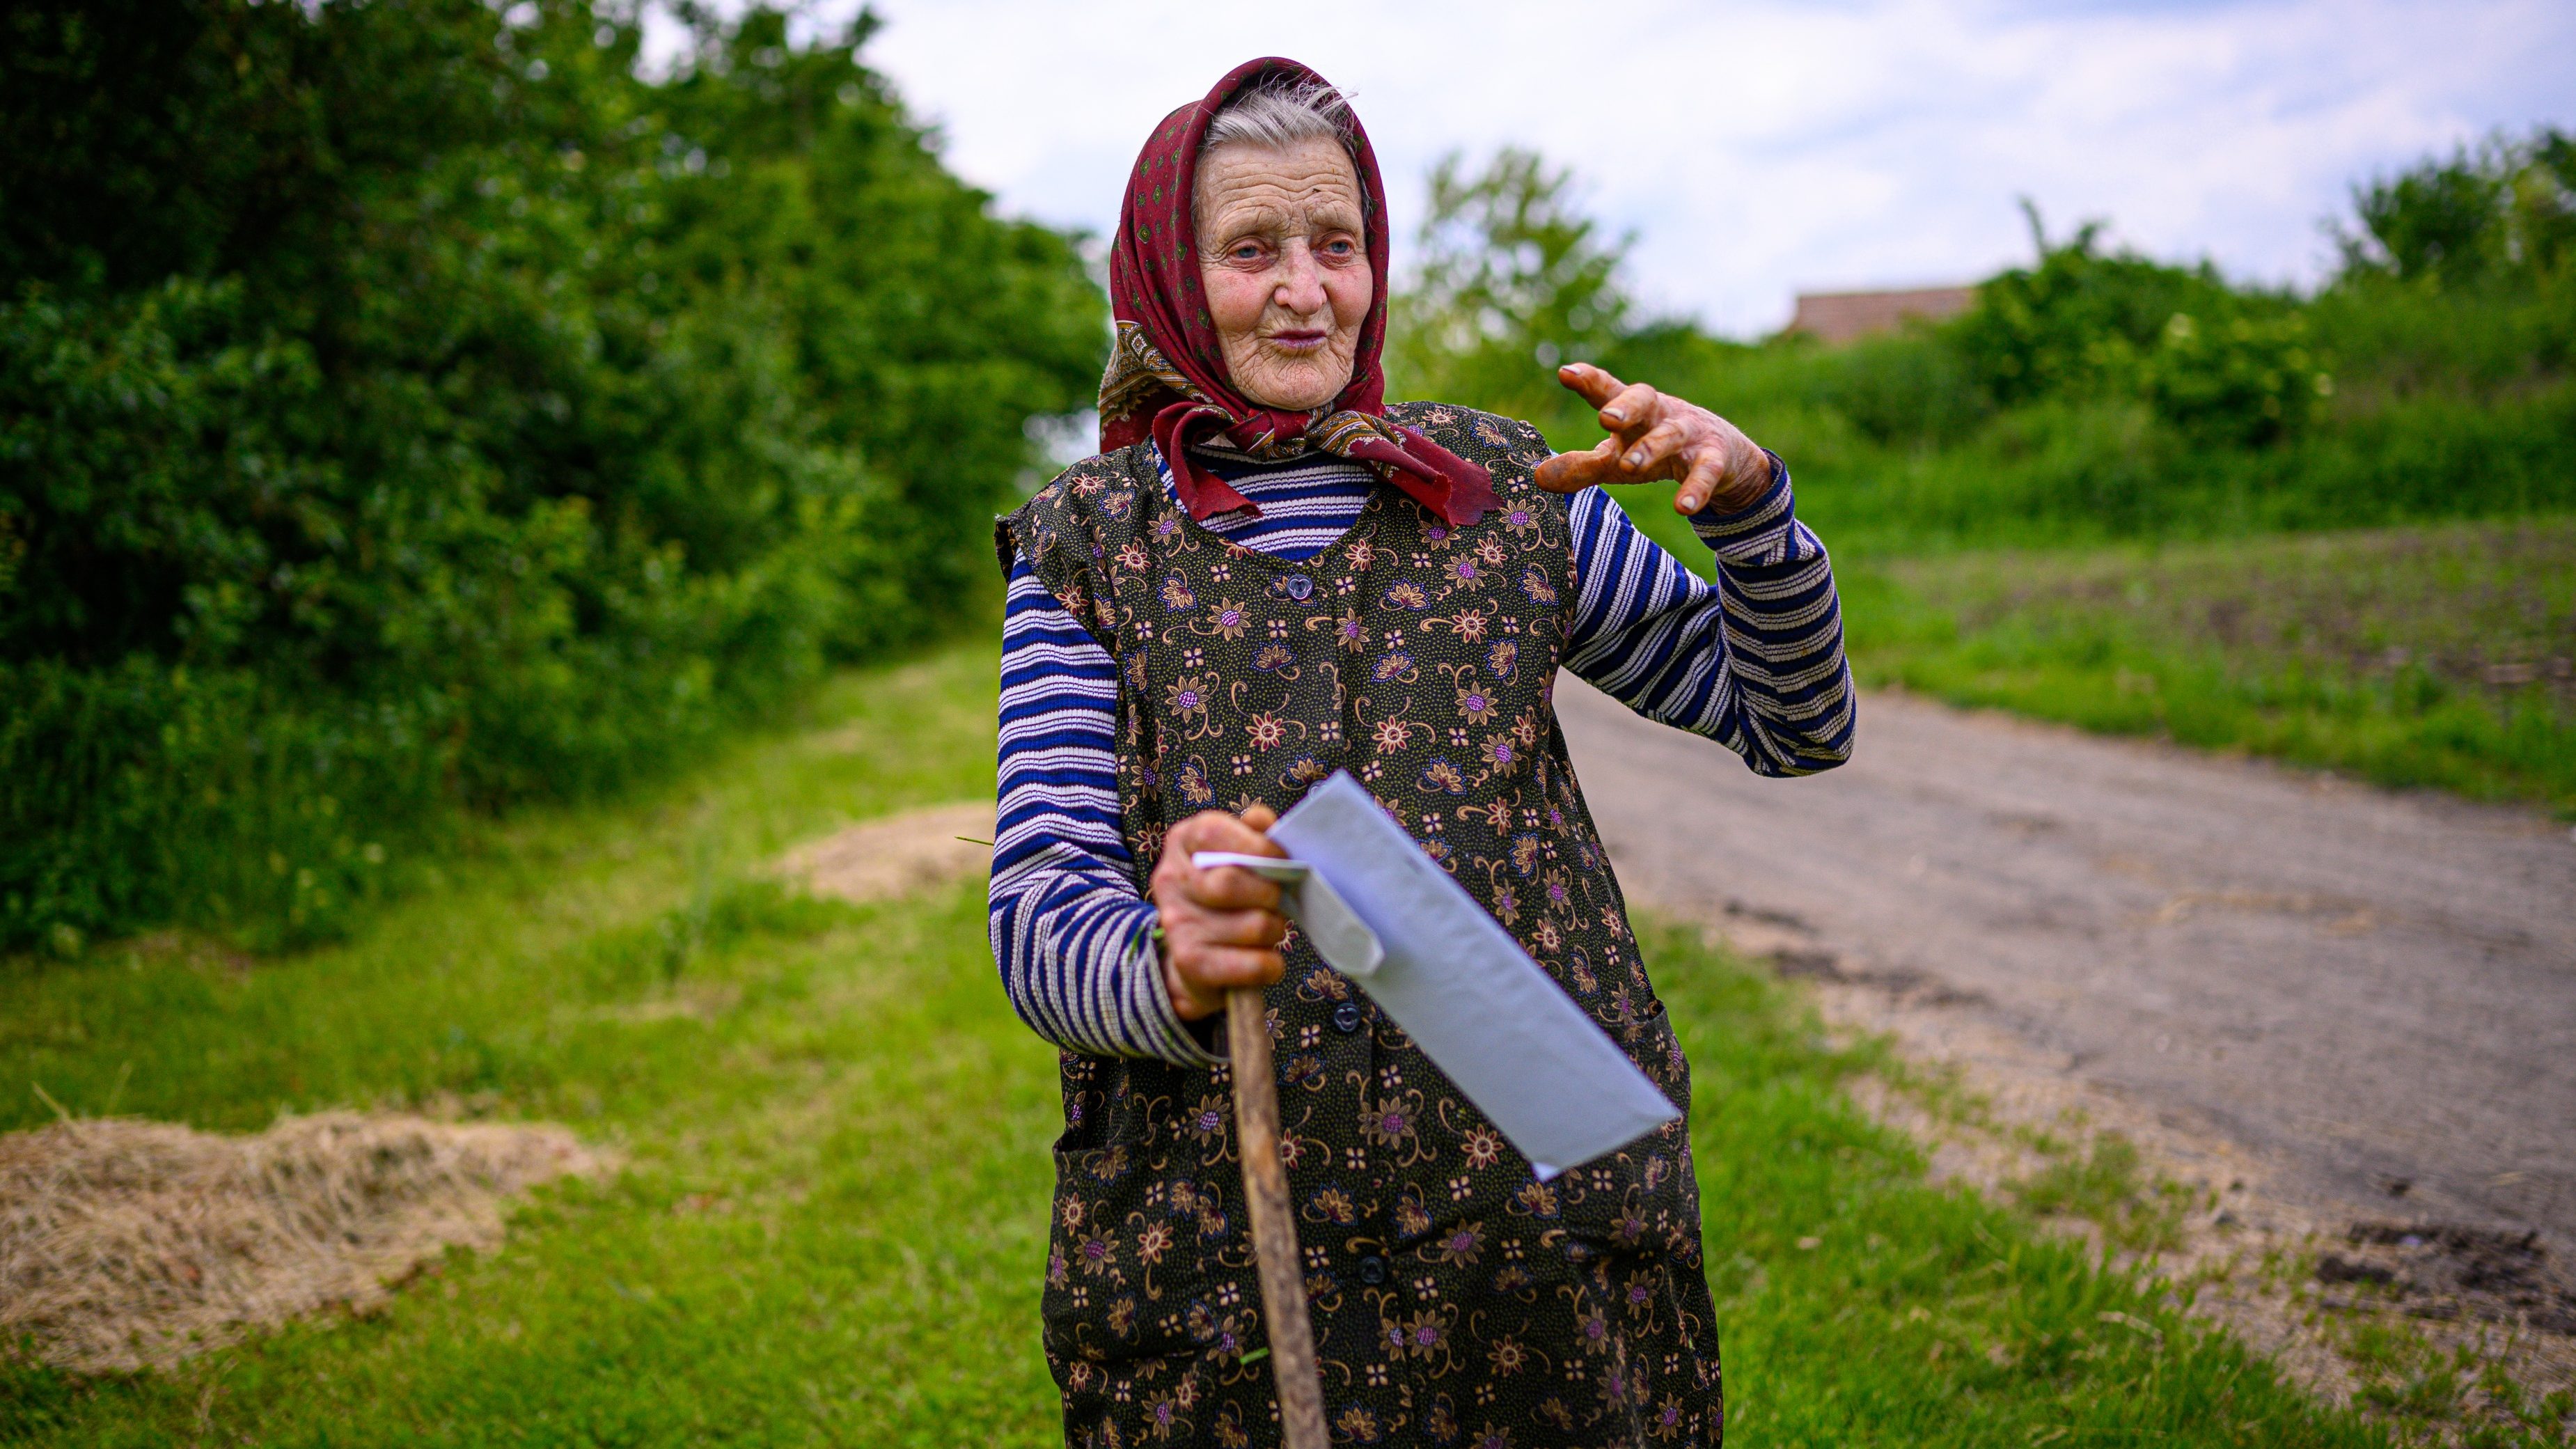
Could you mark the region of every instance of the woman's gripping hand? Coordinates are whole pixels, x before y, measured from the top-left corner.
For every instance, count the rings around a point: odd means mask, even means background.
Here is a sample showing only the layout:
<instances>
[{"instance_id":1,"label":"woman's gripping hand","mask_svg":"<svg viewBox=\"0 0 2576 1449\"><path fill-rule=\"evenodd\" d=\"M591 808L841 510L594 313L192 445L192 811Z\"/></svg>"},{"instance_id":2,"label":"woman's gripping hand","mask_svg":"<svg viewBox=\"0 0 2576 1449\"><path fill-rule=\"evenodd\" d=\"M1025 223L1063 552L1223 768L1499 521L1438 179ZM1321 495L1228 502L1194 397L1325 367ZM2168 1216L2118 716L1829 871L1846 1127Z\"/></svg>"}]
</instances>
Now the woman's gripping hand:
<instances>
[{"instance_id":1,"label":"woman's gripping hand","mask_svg":"<svg viewBox=\"0 0 2576 1449\"><path fill-rule=\"evenodd\" d=\"M1171 829L1149 884L1163 934L1162 966L1166 988L1176 1013L1185 1021L1201 1020L1223 1009L1228 989L1264 987L1280 978L1285 967L1278 946L1287 931L1279 886L1237 866L1200 871L1190 860L1195 852L1216 851L1285 858L1285 854L1264 833L1278 818L1268 807L1256 805L1240 816L1208 810L1182 820Z\"/></svg>"},{"instance_id":2,"label":"woman's gripping hand","mask_svg":"<svg viewBox=\"0 0 2576 1449\"><path fill-rule=\"evenodd\" d=\"M1711 411L1643 384L1626 384L1600 368L1578 362L1558 369L1559 382L1599 408L1599 423L1612 435L1589 451L1561 453L1540 463L1533 480L1547 491L1569 494L1594 485L1679 479L1674 504L1677 512L1691 516L1714 501L1723 512L1746 508L1759 501L1773 482L1770 457L1730 422Z\"/></svg>"}]
</instances>

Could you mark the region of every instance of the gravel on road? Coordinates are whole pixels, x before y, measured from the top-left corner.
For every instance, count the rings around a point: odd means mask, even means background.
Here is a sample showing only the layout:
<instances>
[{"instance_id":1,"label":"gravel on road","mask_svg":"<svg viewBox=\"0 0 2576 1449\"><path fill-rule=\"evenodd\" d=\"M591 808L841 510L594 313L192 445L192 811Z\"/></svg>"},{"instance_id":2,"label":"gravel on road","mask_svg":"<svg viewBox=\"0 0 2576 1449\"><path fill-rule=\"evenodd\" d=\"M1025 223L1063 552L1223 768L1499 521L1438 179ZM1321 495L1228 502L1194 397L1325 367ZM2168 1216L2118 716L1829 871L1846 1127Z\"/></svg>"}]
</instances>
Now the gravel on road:
<instances>
[{"instance_id":1,"label":"gravel on road","mask_svg":"<svg viewBox=\"0 0 2576 1449\"><path fill-rule=\"evenodd\" d=\"M2538 813L2360 786L2331 777L1988 715L1884 691L1863 700L1855 759L1819 778L1756 778L1718 744L1649 722L1566 675L1557 703L1586 795L1627 891L1670 914L1770 931L1781 970L1874 985L2025 1048L2024 1057L2188 1132L2217 1137L2270 1164L2273 1186L2330 1217L2343 1212L2539 1231L2562 1263L2576 1253L2576 837Z\"/></svg>"}]
</instances>

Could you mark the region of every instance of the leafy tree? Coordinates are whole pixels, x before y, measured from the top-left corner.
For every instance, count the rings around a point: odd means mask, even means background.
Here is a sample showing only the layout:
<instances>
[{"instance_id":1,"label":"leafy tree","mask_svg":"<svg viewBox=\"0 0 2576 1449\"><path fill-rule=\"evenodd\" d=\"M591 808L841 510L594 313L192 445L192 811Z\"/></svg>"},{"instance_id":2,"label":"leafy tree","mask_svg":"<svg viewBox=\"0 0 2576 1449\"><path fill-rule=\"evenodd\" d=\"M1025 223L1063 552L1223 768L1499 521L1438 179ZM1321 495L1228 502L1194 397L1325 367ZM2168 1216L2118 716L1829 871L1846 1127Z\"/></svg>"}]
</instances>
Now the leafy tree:
<instances>
[{"instance_id":1,"label":"leafy tree","mask_svg":"<svg viewBox=\"0 0 2576 1449\"><path fill-rule=\"evenodd\" d=\"M2524 142L2495 137L2476 149L2458 147L2448 159L2429 159L2396 174L2353 187L2352 200L2357 228L2335 228L2348 276L2377 274L2456 287L2476 283L2499 273L2556 270L2576 240L2576 142L2554 128L2542 127Z\"/></svg>"},{"instance_id":2,"label":"leafy tree","mask_svg":"<svg viewBox=\"0 0 2576 1449\"><path fill-rule=\"evenodd\" d=\"M1458 153L1445 157L1433 171L1414 273L1396 300L1390 343L1393 369L1408 395L1452 398L1525 416L1554 409L1560 395L1552 371L1562 361L1598 360L1629 331L1635 310L1619 279L1633 237L1606 240L1599 223L1580 212L1571 171L1550 167L1534 152L1506 147L1470 178Z\"/></svg>"},{"instance_id":3,"label":"leafy tree","mask_svg":"<svg viewBox=\"0 0 2576 1449\"><path fill-rule=\"evenodd\" d=\"M275 940L328 927L458 808L606 789L796 689L826 664L980 617L958 606L989 587L989 519L1029 460L1028 417L1080 407L1095 377L1105 311L1068 238L991 216L988 198L953 179L859 52L874 22L801 46L771 10L726 25L694 11L695 49L670 79L639 78L633 15L592 0L317 0L37 0L0 18L0 760L0 943L180 916Z\"/></svg>"},{"instance_id":4,"label":"leafy tree","mask_svg":"<svg viewBox=\"0 0 2576 1449\"><path fill-rule=\"evenodd\" d=\"M2472 159L2464 149L2447 162L2427 163L2397 177L2354 189L2354 208L2363 233L2343 241L2348 260L2354 265L2382 267L2400 278L2439 277L2458 282L2472 279L2487 270L2500 250L2505 188L2491 163Z\"/></svg>"}]
</instances>

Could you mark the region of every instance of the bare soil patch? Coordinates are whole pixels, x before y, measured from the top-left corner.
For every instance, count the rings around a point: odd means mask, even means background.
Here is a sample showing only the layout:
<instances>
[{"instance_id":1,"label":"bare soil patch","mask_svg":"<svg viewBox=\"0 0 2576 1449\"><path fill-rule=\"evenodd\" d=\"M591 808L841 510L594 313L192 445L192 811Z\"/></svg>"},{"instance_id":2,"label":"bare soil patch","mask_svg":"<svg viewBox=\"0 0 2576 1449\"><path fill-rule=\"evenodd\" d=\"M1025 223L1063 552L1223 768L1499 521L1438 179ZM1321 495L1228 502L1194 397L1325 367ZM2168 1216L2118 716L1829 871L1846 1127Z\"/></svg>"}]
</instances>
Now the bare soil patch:
<instances>
[{"instance_id":1,"label":"bare soil patch","mask_svg":"<svg viewBox=\"0 0 2576 1449\"><path fill-rule=\"evenodd\" d=\"M991 800L941 804L864 822L789 851L778 869L817 894L858 902L890 898L943 885L989 869L996 808Z\"/></svg>"},{"instance_id":2,"label":"bare soil patch","mask_svg":"<svg viewBox=\"0 0 2576 1449\"><path fill-rule=\"evenodd\" d=\"M559 1125L437 1122L414 1116L333 1112L284 1119L260 1134L228 1135L133 1119L76 1120L0 1137L0 1344L28 1343L42 1361L84 1373L158 1368L296 1317L335 1307L364 1312L450 1245L487 1249L500 1241L505 1200L545 1180L602 1169L607 1162Z\"/></svg>"},{"instance_id":3,"label":"bare soil patch","mask_svg":"<svg viewBox=\"0 0 2576 1449\"><path fill-rule=\"evenodd\" d=\"M2313 1276L2321 1285L2354 1284L2375 1287L2382 1299L2415 1317L2436 1320L2471 1319L2481 1322L2521 1326L2565 1338L2576 1347L2576 1281L2553 1259L2535 1231L2517 1233L2454 1223L2363 1219L2347 1226L2341 1246L2318 1253Z\"/></svg>"}]
</instances>

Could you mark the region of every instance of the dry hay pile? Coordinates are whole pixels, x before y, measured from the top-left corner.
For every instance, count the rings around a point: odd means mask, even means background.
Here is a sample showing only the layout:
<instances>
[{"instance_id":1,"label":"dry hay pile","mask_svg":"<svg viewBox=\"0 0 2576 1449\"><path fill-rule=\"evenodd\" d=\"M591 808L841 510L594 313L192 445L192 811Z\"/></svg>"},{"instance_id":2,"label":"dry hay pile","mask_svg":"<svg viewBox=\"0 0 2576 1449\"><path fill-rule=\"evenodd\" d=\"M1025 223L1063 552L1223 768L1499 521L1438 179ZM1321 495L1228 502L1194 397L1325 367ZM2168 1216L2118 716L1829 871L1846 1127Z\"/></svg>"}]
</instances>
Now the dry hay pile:
<instances>
[{"instance_id":1,"label":"dry hay pile","mask_svg":"<svg viewBox=\"0 0 2576 1449\"><path fill-rule=\"evenodd\" d=\"M857 901L894 897L934 887L989 869L995 821L993 801L982 801L933 806L862 823L792 850L780 863L781 871L806 883L817 894Z\"/></svg>"},{"instance_id":2,"label":"dry hay pile","mask_svg":"<svg viewBox=\"0 0 2576 1449\"><path fill-rule=\"evenodd\" d=\"M137 1120L78 1120L0 1137L0 1345L32 1335L39 1358L64 1368L96 1373L164 1366L257 1329L335 1305L364 1310L449 1244L489 1247L499 1241L503 1199L538 1182L602 1165L566 1129L550 1125L446 1124L415 1117L338 1112L284 1119L263 1134L230 1136Z\"/></svg>"}]
</instances>

